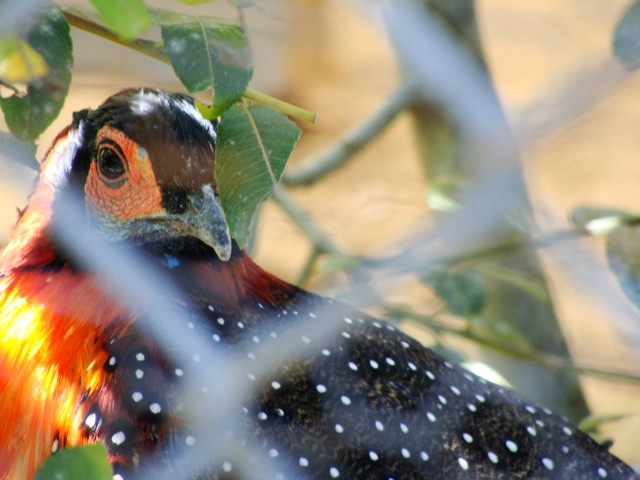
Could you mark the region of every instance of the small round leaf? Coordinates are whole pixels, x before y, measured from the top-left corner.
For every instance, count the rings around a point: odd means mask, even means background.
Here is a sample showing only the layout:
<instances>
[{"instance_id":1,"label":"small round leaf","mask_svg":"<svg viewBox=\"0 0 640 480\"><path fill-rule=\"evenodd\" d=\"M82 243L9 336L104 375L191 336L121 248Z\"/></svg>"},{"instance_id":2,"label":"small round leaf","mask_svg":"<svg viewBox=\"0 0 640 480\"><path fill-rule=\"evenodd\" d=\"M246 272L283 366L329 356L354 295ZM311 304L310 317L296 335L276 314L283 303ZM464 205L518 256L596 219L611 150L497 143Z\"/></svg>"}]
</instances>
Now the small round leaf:
<instances>
[{"instance_id":1,"label":"small round leaf","mask_svg":"<svg viewBox=\"0 0 640 480\"><path fill-rule=\"evenodd\" d=\"M486 292L480 276L477 272L470 270L450 272L445 270L435 270L426 275L422 280L432 287L435 292L446 304L449 311L454 314L465 317L477 314L483 309L486 301Z\"/></svg>"},{"instance_id":2,"label":"small round leaf","mask_svg":"<svg viewBox=\"0 0 640 480\"><path fill-rule=\"evenodd\" d=\"M60 450L50 457L35 475L34 480L49 480L53 479L70 480L78 479L89 480L113 480L113 470L108 460L106 446L102 443L72 448L67 448Z\"/></svg>"},{"instance_id":3,"label":"small round leaf","mask_svg":"<svg viewBox=\"0 0 640 480\"><path fill-rule=\"evenodd\" d=\"M614 52L628 70L634 70L640 67L640 1L636 0L629 7L625 12L616 27L614 32L613 45Z\"/></svg>"}]
</instances>

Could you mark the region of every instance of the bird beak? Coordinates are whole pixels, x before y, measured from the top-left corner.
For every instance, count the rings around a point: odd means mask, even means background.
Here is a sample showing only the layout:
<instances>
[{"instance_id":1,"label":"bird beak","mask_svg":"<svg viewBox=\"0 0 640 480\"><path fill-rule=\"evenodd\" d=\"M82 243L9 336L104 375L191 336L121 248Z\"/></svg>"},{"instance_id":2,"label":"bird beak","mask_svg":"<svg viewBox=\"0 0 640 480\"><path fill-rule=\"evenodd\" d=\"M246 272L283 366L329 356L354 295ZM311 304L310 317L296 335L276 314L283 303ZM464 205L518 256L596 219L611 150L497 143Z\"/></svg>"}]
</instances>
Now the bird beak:
<instances>
[{"instance_id":1,"label":"bird beak","mask_svg":"<svg viewBox=\"0 0 640 480\"><path fill-rule=\"evenodd\" d=\"M215 194L211 185L207 184L197 190L186 195L187 203L184 212L171 214L164 212L153 215L146 215L132 219L129 223L129 234L134 237L151 239L160 237L179 237L190 236L198 239L207 245L213 248L220 260L227 261L231 258L232 244L231 237L224 212L219 199Z\"/></svg>"},{"instance_id":2,"label":"bird beak","mask_svg":"<svg viewBox=\"0 0 640 480\"><path fill-rule=\"evenodd\" d=\"M184 233L194 237L211 247L222 261L228 261L231 255L232 247L231 238L226 218L219 199L215 194L211 185L203 185L199 191L187 195L188 205L184 213L174 215L181 222Z\"/></svg>"}]
</instances>

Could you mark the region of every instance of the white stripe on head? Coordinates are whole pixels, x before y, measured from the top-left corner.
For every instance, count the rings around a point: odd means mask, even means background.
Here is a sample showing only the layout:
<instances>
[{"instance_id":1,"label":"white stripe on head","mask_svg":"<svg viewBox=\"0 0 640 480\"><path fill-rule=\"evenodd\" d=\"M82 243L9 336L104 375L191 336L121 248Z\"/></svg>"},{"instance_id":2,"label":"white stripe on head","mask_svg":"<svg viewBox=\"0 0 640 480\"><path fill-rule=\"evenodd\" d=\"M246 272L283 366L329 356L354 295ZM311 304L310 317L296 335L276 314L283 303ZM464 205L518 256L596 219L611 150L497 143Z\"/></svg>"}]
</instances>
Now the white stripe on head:
<instances>
[{"instance_id":1,"label":"white stripe on head","mask_svg":"<svg viewBox=\"0 0 640 480\"><path fill-rule=\"evenodd\" d=\"M211 137L214 143L216 139L216 133L212 123L208 120L204 118L198 109L191 103L186 100L182 99L174 103L180 110L191 117L202 126L207 130Z\"/></svg>"},{"instance_id":2,"label":"white stripe on head","mask_svg":"<svg viewBox=\"0 0 640 480\"><path fill-rule=\"evenodd\" d=\"M162 92L142 89L138 94L131 99L131 109L134 114L139 115L147 115L160 106L169 107L169 101L166 95Z\"/></svg>"},{"instance_id":3,"label":"white stripe on head","mask_svg":"<svg viewBox=\"0 0 640 480\"><path fill-rule=\"evenodd\" d=\"M131 109L134 114L143 116L148 114L160 107L168 108L174 107L187 115L204 128L210 136L213 143L216 139L216 132L211 121L204 118L200 112L192 103L185 99L181 98L179 100L167 93L159 90L150 90L142 89L131 101Z\"/></svg>"},{"instance_id":4,"label":"white stripe on head","mask_svg":"<svg viewBox=\"0 0 640 480\"><path fill-rule=\"evenodd\" d=\"M47 156L46 161L43 165L41 175L43 180L56 188L60 188L65 184L69 177L69 173L72 168L74 158L83 141L84 129L84 122L80 122L77 128L71 128L67 137L56 142Z\"/></svg>"}]
</instances>

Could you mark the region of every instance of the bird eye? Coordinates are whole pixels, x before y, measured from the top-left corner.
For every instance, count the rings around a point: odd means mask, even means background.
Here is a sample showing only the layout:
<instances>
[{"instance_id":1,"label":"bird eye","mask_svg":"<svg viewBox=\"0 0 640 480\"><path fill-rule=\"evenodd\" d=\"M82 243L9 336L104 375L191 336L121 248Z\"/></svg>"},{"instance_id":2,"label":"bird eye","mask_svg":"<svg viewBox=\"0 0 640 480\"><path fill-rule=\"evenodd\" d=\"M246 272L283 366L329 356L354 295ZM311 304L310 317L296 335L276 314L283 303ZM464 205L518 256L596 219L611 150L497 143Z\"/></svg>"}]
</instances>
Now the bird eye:
<instances>
[{"instance_id":1,"label":"bird eye","mask_svg":"<svg viewBox=\"0 0 640 480\"><path fill-rule=\"evenodd\" d=\"M112 183L118 180L126 173L126 169L122 154L115 145L107 144L100 147L97 157L97 166L100 176L108 183L114 184ZM119 181L117 187L121 184Z\"/></svg>"}]
</instances>

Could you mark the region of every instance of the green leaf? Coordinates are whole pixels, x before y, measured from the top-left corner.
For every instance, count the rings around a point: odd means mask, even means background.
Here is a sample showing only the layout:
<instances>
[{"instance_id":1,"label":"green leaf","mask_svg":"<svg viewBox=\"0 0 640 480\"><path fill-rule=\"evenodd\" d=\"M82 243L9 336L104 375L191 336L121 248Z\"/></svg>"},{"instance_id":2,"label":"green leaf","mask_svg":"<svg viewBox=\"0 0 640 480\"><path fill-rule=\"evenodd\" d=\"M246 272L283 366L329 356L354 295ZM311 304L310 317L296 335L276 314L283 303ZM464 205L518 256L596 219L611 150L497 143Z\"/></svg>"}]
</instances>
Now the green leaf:
<instances>
[{"instance_id":1,"label":"green leaf","mask_svg":"<svg viewBox=\"0 0 640 480\"><path fill-rule=\"evenodd\" d=\"M250 223L258 205L270 196L281 176L289 156L300 136L302 130L284 115L269 107L256 105L248 107L235 106L224 113L219 124L215 158L215 176L222 205L233 237L242 248L248 239Z\"/></svg>"},{"instance_id":2,"label":"green leaf","mask_svg":"<svg viewBox=\"0 0 640 480\"><path fill-rule=\"evenodd\" d=\"M421 280L431 286L435 292L446 304L449 311L456 315L466 317L477 314L482 310L486 302L486 292L480 276L475 270L469 270L449 272L445 270L434 270L429 273Z\"/></svg>"},{"instance_id":3,"label":"green leaf","mask_svg":"<svg viewBox=\"0 0 640 480\"><path fill-rule=\"evenodd\" d=\"M108 460L106 446L102 443L95 444L79 447L62 449L50 457L35 475L34 480L49 480L53 479L68 480L78 479L89 480L113 480L113 470Z\"/></svg>"},{"instance_id":4,"label":"green leaf","mask_svg":"<svg viewBox=\"0 0 640 480\"><path fill-rule=\"evenodd\" d=\"M639 252L640 242L640 217L625 211L611 208L582 206L574 209L571 215L572 222L580 229L594 235L603 235L606 239L606 252L609 265L619 282L624 292L632 303L640 308L640 256Z\"/></svg>"},{"instance_id":5,"label":"green leaf","mask_svg":"<svg viewBox=\"0 0 640 480\"><path fill-rule=\"evenodd\" d=\"M607 259L610 267L616 276L623 290L631 302L640 308L640 228L636 225L620 225L609 234L606 239L606 249Z\"/></svg>"},{"instance_id":6,"label":"green leaf","mask_svg":"<svg viewBox=\"0 0 640 480\"><path fill-rule=\"evenodd\" d=\"M111 30L124 40L133 40L140 36L150 25L150 16L144 3L142 0L90 0L91 3L98 12L101 20L107 28Z\"/></svg>"},{"instance_id":7,"label":"green leaf","mask_svg":"<svg viewBox=\"0 0 640 480\"><path fill-rule=\"evenodd\" d=\"M49 68L49 74L44 77L28 83L26 95L16 95L6 98L0 98L0 106L4 114L6 123L13 134L22 141L31 141L38 137L48 126L60 112L68 91L71 78L71 68L73 63L72 52L72 44L67 21L58 9L53 6L43 9L42 16L25 38L26 42L43 57Z\"/></svg>"},{"instance_id":8,"label":"green leaf","mask_svg":"<svg viewBox=\"0 0 640 480\"><path fill-rule=\"evenodd\" d=\"M220 115L237 101L247 87L253 71L253 65L247 39L237 24L215 18L181 14L159 9L151 9L153 21L160 26L165 51L177 75L189 92L197 92L212 88L214 93L210 119Z\"/></svg>"},{"instance_id":9,"label":"green leaf","mask_svg":"<svg viewBox=\"0 0 640 480\"><path fill-rule=\"evenodd\" d=\"M27 143L20 142L12 135L6 132L0 132L0 158L6 158L36 171L40 171L40 165L35 157L36 151L36 146L33 142Z\"/></svg>"},{"instance_id":10,"label":"green leaf","mask_svg":"<svg viewBox=\"0 0 640 480\"><path fill-rule=\"evenodd\" d=\"M616 55L628 70L634 70L640 67L640 0L635 0L629 7L622 16L615 29L613 40L613 49Z\"/></svg>"},{"instance_id":11,"label":"green leaf","mask_svg":"<svg viewBox=\"0 0 640 480\"><path fill-rule=\"evenodd\" d=\"M0 39L0 79L5 82L10 84L25 83L30 82L45 76L49 73L49 68L44 58L27 43L13 35L8 35Z\"/></svg>"},{"instance_id":12,"label":"green leaf","mask_svg":"<svg viewBox=\"0 0 640 480\"><path fill-rule=\"evenodd\" d=\"M515 268L491 262L478 264L477 267L482 274L517 288L529 295L539 302L549 302L549 293L545 288L541 281L533 276L528 272Z\"/></svg>"},{"instance_id":13,"label":"green leaf","mask_svg":"<svg viewBox=\"0 0 640 480\"><path fill-rule=\"evenodd\" d=\"M605 235L610 233L620 225L637 222L637 217L625 211L618 209L604 207L580 206L573 209L570 215L571 222L578 228L583 231L592 235Z\"/></svg>"},{"instance_id":14,"label":"green leaf","mask_svg":"<svg viewBox=\"0 0 640 480\"><path fill-rule=\"evenodd\" d=\"M623 419L628 415L620 414L604 414L602 415L593 415L586 417L579 422L578 427L581 431L588 433L592 433L596 431L603 425L609 423L618 421Z\"/></svg>"}]
</instances>

